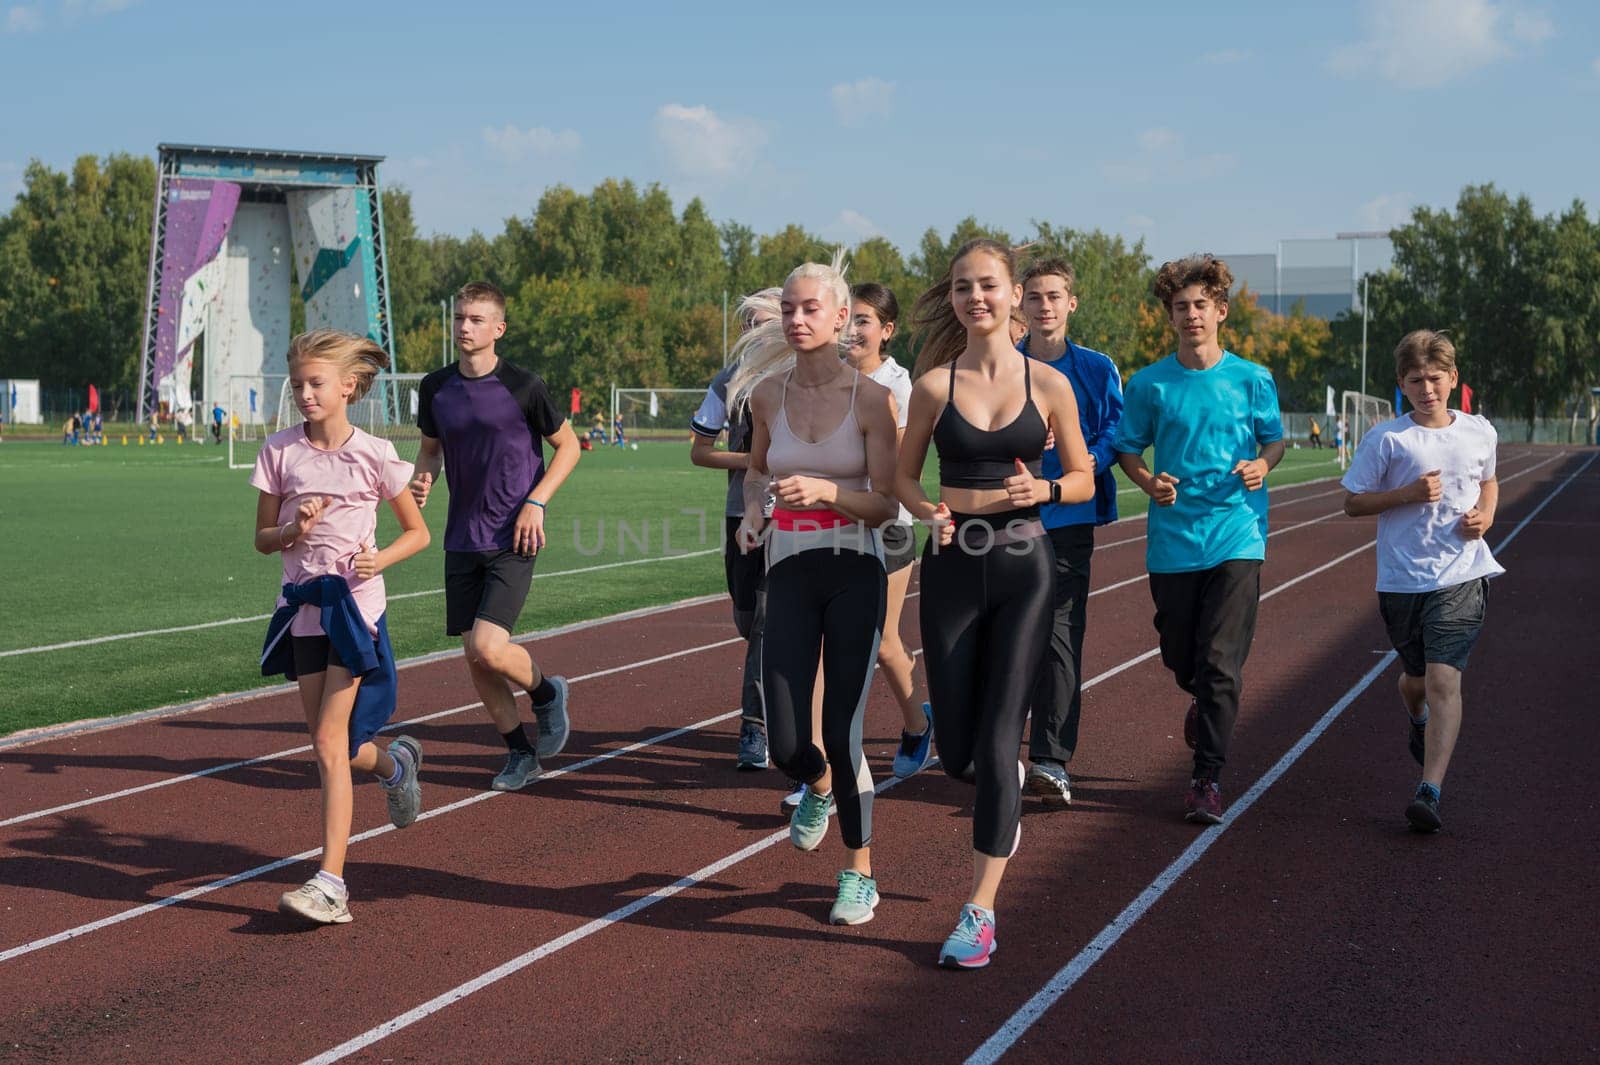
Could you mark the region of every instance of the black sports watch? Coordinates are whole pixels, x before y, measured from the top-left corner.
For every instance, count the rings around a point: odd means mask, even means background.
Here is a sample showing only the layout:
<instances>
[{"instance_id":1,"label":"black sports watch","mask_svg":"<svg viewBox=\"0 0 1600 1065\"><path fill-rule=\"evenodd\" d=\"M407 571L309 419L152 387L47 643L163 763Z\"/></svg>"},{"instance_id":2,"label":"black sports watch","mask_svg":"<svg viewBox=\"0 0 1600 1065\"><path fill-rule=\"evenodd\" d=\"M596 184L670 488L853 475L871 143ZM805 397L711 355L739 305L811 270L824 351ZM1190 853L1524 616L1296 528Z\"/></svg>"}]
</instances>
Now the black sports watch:
<instances>
[{"instance_id":1,"label":"black sports watch","mask_svg":"<svg viewBox=\"0 0 1600 1065\"><path fill-rule=\"evenodd\" d=\"M1051 504L1060 504L1061 488L1059 482L1055 481L1049 481L1049 500Z\"/></svg>"}]
</instances>

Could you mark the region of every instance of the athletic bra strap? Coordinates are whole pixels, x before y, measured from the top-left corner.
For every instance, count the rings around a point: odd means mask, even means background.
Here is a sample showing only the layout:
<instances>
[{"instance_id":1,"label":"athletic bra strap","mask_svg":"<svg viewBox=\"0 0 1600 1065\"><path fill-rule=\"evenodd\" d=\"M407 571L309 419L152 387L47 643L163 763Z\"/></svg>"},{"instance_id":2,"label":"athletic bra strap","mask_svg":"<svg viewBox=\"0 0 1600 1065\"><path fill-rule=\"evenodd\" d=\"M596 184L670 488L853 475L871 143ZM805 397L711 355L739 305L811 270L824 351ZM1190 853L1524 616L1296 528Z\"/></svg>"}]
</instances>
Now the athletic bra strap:
<instances>
[{"instance_id":1,"label":"athletic bra strap","mask_svg":"<svg viewBox=\"0 0 1600 1065\"><path fill-rule=\"evenodd\" d=\"M1023 354L1024 364L1025 402L1031 402L1031 377L1029 364L1032 360L1025 354Z\"/></svg>"},{"instance_id":2,"label":"athletic bra strap","mask_svg":"<svg viewBox=\"0 0 1600 1065\"><path fill-rule=\"evenodd\" d=\"M954 387L956 372L955 360L952 360L948 365L950 375L949 380L949 387L947 399L947 404L953 404Z\"/></svg>"},{"instance_id":3,"label":"athletic bra strap","mask_svg":"<svg viewBox=\"0 0 1600 1065\"><path fill-rule=\"evenodd\" d=\"M853 413L855 404L858 386L862 376L859 371L854 371L854 375L852 387L852 392L849 411Z\"/></svg>"}]
</instances>

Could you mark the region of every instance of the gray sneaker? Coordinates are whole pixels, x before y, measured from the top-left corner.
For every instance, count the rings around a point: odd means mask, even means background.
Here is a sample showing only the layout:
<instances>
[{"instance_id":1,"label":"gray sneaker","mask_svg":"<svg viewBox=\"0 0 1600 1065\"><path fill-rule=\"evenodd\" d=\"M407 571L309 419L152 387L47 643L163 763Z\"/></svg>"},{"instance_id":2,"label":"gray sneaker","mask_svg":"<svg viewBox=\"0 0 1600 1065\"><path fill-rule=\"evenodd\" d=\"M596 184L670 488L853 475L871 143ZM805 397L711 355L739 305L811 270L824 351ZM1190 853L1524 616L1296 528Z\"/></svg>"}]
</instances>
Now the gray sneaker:
<instances>
[{"instance_id":1,"label":"gray sneaker","mask_svg":"<svg viewBox=\"0 0 1600 1065\"><path fill-rule=\"evenodd\" d=\"M388 745L388 752L403 769L399 782L392 787L384 787L390 820L397 829L407 827L416 820L421 810L421 801L419 773L422 756L420 743L410 736L402 735Z\"/></svg>"},{"instance_id":2,"label":"gray sneaker","mask_svg":"<svg viewBox=\"0 0 1600 1065\"><path fill-rule=\"evenodd\" d=\"M769 760L767 738L764 729L758 724L752 721L744 721L741 726L738 755L736 769L743 771L762 770L768 768Z\"/></svg>"},{"instance_id":3,"label":"gray sneaker","mask_svg":"<svg viewBox=\"0 0 1600 1065\"><path fill-rule=\"evenodd\" d=\"M551 675L549 679L557 694L549 704L532 706L537 720L537 732L536 749L540 758L551 758L561 753L568 740L570 724L567 708L569 687L565 678Z\"/></svg>"},{"instance_id":4,"label":"gray sneaker","mask_svg":"<svg viewBox=\"0 0 1600 1065\"><path fill-rule=\"evenodd\" d=\"M832 795L820 795L808 787L791 817L790 832L792 845L801 850L810 852L819 846L826 834L829 815L832 809Z\"/></svg>"},{"instance_id":5,"label":"gray sneaker","mask_svg":"<svg viewBox=\"0 0 1600 1065\"><path fill-rule=\"evenodd\" d=\"M1051 761L1037 761L1028 769L1025 780L1026 788L1029 793L1043 797L1051 804L1071 805L1071 781L1063 764Z\"/></svg>"},{"instance_id":6,"label":"gray sneaker","mask_svg":"<svg viewBox=\"0 0 1600 1065\"><path fill-rule=\"evenodd\" d=\"M874 915L874 910L879 901L879 896L874 879L847 868L837 874L838 889L836 899L830 913L830 924L859 925L870 921Z\"/></svg>"},{"instance_id":7,"label":"gray sneaker","mask_svg":"<svg viewBox=\"0 0 1600 1065\"><path fill-rule=\"evenodd\" d=\"M512 791L521 789L528 783L541 775L542 771L537 754L533 752L514 750L509 752L504 768L493 779L491 786L495 791Z\"/></svg>"},{"instance_id":8,"label":"gray sneaker","mask_svg":"<svg viewBox=\"0 0 1600 1065\"><path fill-rule=\"evenodd\" d=\"M353 919L345 899L336 898L326 892L314 878L298 888L281 896L278 905L279 912L288 916L295 916L317 924L350 923Z\"/></svg>"}]
</instances>

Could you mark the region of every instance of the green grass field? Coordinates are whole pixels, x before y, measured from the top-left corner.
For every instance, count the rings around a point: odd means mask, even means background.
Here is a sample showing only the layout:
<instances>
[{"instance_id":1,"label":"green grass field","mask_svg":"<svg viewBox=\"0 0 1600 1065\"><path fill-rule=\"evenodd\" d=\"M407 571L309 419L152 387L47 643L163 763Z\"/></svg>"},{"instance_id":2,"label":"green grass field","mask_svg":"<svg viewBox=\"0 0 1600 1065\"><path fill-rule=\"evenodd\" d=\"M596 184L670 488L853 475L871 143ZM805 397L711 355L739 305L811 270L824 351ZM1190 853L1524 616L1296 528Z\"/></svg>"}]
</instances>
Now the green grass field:
<instances>
[{"instance_id":1,"label":"green grass field","mask_svg":"<svg viewBox=\"0 0 1600 1065\"><path fill-rule=\"evenodd\" d=\"M0 449L0 652L270 614L281 571L278 557L258 555L251 546L255 496L245 470L227 470L224 447L178 446L80 448L7 440ZM720 544L724 475L688 464L686 443L645 443L638 451L603 448L587 453L549 512L547 545L519 628L528 631L723 590ZM25 728L157 707L281 681L260 677L257 663L265 622L248 621L0 658L0 736ZM446 501L442 484L425 512L435 539L428 552L385 573L391 598L389 610L389 626L397 655L404 657L459 645L443 634L442 538ZM1337 473L1330 451L1291 450L1271 481L1278 486ZM1142 501L1132 489L1120 498L1124 514L1137 513ZM379 537L395 536L396 524L385 508Z\"/></svg>"}]
</instances>

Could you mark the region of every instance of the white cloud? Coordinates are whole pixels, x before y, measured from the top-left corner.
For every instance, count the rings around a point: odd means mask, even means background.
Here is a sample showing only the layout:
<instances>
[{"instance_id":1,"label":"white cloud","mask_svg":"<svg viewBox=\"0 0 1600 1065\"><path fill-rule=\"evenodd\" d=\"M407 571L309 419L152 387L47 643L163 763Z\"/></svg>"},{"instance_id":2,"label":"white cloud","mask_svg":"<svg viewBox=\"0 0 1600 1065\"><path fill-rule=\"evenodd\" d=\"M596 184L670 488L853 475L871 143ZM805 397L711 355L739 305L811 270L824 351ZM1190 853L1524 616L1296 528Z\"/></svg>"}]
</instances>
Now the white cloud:
<instances>
[{"instance_id":1,"label":"white cloud","mask_svg":"<svg viewBox=\"0 0 1600 1065\"><path fill-rule=\"evenodd\" d=\"M1364 20L1365 38L1334 50L1328 61L1329 70L1348 77L1376 76L1403 88L1435 88L1493 63L1509 59L1553 36L1555 27L1545 15L1515 5L1509 0L1370 0Z\"/></svg>"},{"instance_id":2,"label":"white cloud","mask_svg":"<svg viewBox=\"0 0 1600 1065\"><path fill-rule=\"evenodd\" d=\"M871 76L854 82L837 84L831 87L830 94L839 122L848 126L862 126L874 120L887 119L892 114L895 84Z\"/></svg>"},{"instance_id":3,"label":"white cloud","mask_svg":"<svg viewBox=\"0 0 1600 1065\"><path fill-rule=\"evenodd\" d=\"M849 244L855 244L882 235L882 230L870 219L856 210L846 208L835 219L824 227L823 234L831 241L837 241Z\"/></svg>"},{"instance_id":4,"label":"white cloud","mask_svg":"<svg viewBox=\"0 0 1600 1065\"><path fill-rule=\"evenodd\" d=\"M1410 220L1413 202L1409 195L1402 193L1385 193L1377 196L1363 204L1358 213L1364 230L1388 230L1403 225Z\"/></svg>"},{"instance_id":5,"label":"white cloud","mask_svg":"<svg viewBox=\"0 0 1600 1065\"><path fill-rule=\"evenodd\" d=\"M1132 228L1144 230L1152 228L1155 224L1155 220L1147 215L1136 213L1132 213L1125 217L1125 223Z\"/></svg>"},{"instance_id":6,"label":"white cloud","mask_svg":"<svg viewBox=\"0 0 1600 1065\"><path fill-rule=\"evenodd\" d=\"M41 8L36 5L14 5L7 9L4 18L4 32L9 33L25 33L40 30L43 26L43 17Z\"/></svg>"},{"instance_id":7,"label":"white cloud","mask_svg":"<svg viewBox=\"0 0 1600 1065\"><path fill-rule=\"evenodd\" d=\"M1130 157L1102 162L1100 168L1103 176L1112 181L1128 183L1148 183L1160 180L1202 180L1216 177L1233 169L1237 163L1236 157L1228 153L1188 154L1182 136L1169 128L1153 127L1140 132L1136 138L1138 150Z\"/></svg>"},{"instance_id":8,"label":"white cloud","mask_svg":"<svg viewBox=\"0 0 1600 1065\"><path fill-rule=\"evenodd\" d=\"M1227 65L1245 61L1253 57L1251 50L1231 48L1205 53L1201 58L1202 62L1209 65Z\"/></svg>"},{"instance_id":9,"label":"white cloud","mask_svg":"<svg viewBox=\"0 0 1600 1065\"><path fill-rule=\"evenodd\" d=\"M492 152L507 162L517 162L529 158L544 158L567 157L577 154L581 147L581 136L573 130L554 131L544 127L535 127L523 130L510 123L501 128L485 127L482 131L483 140Z\"/></svg>"},{"instance_id":10,"label":"white cloud","mask_svg":"<svg viewBox=\"0 0 1600 1065\"><path fill-rule=\"evenodd\" d=\"M727 178L749 171L767 138L764 130L753 120L738 118L724 119L703 105L691 107L679 104L667 104L659 109L653 121L653 129L657 142L675 168L690 177Z\"/></svg>"}]
</instances>

